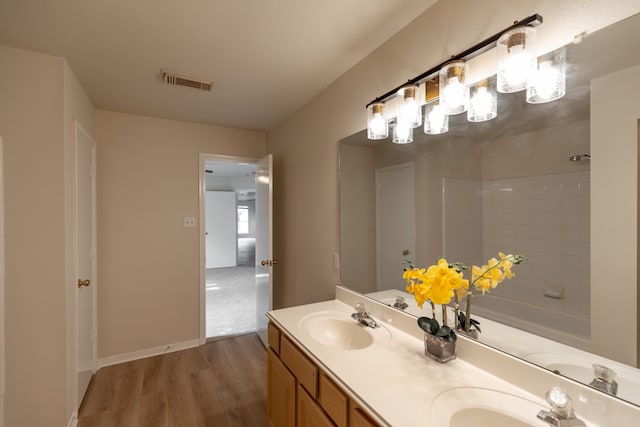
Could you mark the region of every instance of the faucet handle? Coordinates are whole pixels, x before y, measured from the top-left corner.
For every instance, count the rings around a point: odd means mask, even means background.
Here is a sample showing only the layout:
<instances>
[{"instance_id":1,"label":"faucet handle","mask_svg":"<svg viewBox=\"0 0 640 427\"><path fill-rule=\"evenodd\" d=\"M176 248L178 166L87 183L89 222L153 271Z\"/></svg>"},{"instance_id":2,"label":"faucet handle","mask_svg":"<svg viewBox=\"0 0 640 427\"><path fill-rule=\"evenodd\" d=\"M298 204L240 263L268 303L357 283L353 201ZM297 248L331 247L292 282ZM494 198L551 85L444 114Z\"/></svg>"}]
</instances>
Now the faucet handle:
<instances>
[{"instance_id":1,"label":"faucet handle","mask_svg":"<svg viewBox=\"0 0 640 427\"><path fill-rule=\"evenodd\" d=\"M541 410L537 415L537 418L548 423L550 425L556 427L586 427L586 424L575 416L572 404L572 400L568 394L560 387L553 387L546 393L546 400L552 406L550 411Z\"/></svg>"},{"instance_id":2,"label":"faucet handle","mask_svg":"<svg viewBox=\"0 0 640 427\"><path fill-rule=\"evenodd\" d=\"M593 364L594 372L595 377L604 381L609 384L613 383L617 375L615 371L610 368L604 365L598 364Z\"/></svg>"},{"instance_id":3,"label":"faucet handle","mask_svg":"<svg viewBox=\"0 0 640 427\"><path fill-rule=\"evenodd\" d=\"M354 308L358 314L365 314L366 312L364 304L360 303L357 303L354 307Z\"/></svg>"}]
</instances>

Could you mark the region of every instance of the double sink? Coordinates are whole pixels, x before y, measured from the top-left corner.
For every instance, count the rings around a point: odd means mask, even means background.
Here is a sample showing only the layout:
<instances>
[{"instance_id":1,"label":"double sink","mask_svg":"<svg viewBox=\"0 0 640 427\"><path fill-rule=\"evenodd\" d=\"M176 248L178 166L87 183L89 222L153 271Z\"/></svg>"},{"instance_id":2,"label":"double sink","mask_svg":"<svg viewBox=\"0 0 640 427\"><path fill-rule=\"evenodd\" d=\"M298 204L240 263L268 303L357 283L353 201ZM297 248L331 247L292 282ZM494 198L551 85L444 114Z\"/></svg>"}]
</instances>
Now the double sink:
<instances>
[{"instance_id":1,"label":"double sink","mask_svg":"<svg viewBox=\"0 0 640 427\"><path fill-rule=\"evenodd\" d=\"M430 425L441 427L462 427L472 425L479 427L509 426L518 427L542 427L554 424L542 420L535 415L549 410L549 404L543 400L524 392L520 394L492 388L468 385L446 388L436 394L430 404L424 404L428 411L423 415L431 420ZM394 334L403 333L392 327L377 321L377 327L373 328L358 322L342 311L320 310L306 315L299 320L297 327L298 331L317 344L330 350L339 357L341 352L361 352L364 360L377 349L393 347ZM437 370L442 364L430 367ZM432 363L426 357L423 363ZM596 425L588 422L589 427Z\"/></svg>"}]
</instances>

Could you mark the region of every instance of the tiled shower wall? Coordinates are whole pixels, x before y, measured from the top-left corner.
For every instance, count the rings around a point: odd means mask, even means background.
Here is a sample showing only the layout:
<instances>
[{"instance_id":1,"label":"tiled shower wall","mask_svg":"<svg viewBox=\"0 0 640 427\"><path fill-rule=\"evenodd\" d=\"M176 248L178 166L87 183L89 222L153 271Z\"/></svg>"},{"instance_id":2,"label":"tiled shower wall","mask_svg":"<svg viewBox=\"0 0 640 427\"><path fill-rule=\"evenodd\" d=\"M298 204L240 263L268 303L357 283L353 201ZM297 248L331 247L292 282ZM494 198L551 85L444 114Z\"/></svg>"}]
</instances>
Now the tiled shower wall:
<instances>
[{"instance_id":1,"label":"tiled shower wall","mask_svg":"<svg viewBox=\"0 0 640 427\"><path fill-rule=\"evenodd\" d=\"M481 265L500 251L507 253L524 253L529 260L513 269L518 277L504 282L490 292L495 295L582 318L588 323L590 315L590 202L589 171L486 181L478 181L443 178L443 222L445 256L449 262L459 260L471 264ZM478 304L482 304L481 297L476 299ZM536 319L522 319L534 322Z\"/></svg>"}]
</instances>

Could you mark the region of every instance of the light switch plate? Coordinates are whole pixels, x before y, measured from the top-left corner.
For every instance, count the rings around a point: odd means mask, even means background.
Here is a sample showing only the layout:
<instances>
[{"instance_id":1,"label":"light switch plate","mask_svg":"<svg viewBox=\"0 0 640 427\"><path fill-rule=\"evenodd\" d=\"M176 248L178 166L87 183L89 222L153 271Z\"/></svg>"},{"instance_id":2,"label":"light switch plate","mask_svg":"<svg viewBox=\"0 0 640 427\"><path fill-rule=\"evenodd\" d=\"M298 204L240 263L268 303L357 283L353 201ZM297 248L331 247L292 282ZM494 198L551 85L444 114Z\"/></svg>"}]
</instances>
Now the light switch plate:
<instances>
[{"instance_id":1,"label":"light switch plate","mask_svg":"<svg viewBox=\"0 0 640 427\"><path fill-rule=\"evenodd\" d=\"M192 216L185 216L184 219L184 228L192 228L196 227L196 218Z\"/></svg>"}]
</instances>

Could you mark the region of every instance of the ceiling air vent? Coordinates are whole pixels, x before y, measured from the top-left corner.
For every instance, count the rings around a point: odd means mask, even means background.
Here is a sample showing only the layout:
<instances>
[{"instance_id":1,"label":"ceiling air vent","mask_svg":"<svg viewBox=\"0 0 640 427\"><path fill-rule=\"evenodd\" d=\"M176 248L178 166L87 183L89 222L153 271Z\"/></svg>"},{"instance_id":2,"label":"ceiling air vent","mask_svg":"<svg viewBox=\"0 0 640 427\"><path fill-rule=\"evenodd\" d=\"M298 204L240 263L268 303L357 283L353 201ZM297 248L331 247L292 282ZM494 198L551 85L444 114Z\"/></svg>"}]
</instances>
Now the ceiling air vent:
<instances>
[{"instance_id":1,"label":"ceiling air vent","mask_svg":"<svg viewBox=\"0 0 640 427\"><path fill-rule=\"evenodd\" d=\"M198 78L190 76L182 75L170 70L161 69L161 74L163 79L165 83L172 85L184 86L202 90L205 91L210 91L213 85L213 81Z\"/></svg>"}]
</instances>

